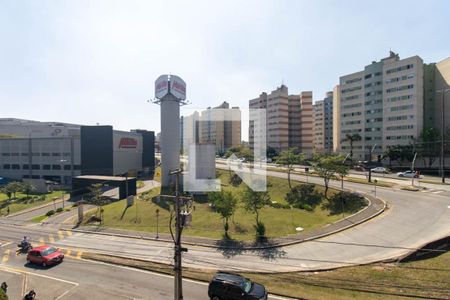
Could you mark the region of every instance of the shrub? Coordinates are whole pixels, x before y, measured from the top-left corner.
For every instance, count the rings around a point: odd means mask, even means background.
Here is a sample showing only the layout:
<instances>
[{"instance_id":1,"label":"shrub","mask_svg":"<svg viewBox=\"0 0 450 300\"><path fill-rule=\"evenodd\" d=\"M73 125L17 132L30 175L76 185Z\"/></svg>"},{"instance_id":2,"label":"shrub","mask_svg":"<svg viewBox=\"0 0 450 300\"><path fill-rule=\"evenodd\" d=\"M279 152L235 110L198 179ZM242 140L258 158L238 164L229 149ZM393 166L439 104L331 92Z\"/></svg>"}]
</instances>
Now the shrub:
<instances>
[{"instance_id":1,"label":"shrub","mask_svg":"<svg viewBox=\"0 0 450 300\"><path fill-rule=\"evenodd\" d=\"M262 222L258 222L254 227L256 232L256 236L257 240L261 240L265 238L266 229L264 224Z\"/></svg>"},{"instance_id":2,"label":"shrub","mask_svg":"<svg viewBox=\"0 0 450 300\"><path fill-rule=\"evenodd\" d=\"M55 212L59 213L63 211L63 208L61 207L55 210L57 211Z\"/></svg>"},{"instance_id":3,"label":"shrub","mask_svg":"<svg viewBox=\"0 0 450 300\"><path fill-rule=\"evenodd\" d=\"M51 210L47 212L46 215L47 216L49 216L47 217L51 216L55 214L55 211L53 210Z\"/></svg>"},{"instance_id":4,"label":"shrub","mask_svg":"<svg viewBox=\"0 0 450 300\"><path fill-rule=\"evenodd\" d=\"M236 174L233 174L230 179L230 184L234 186L234 187L238 186L242 183L242 179Z\"/></svg>"},{"instance_id":5,"label":"shrub","mask_svg":"<svg viewBox=\"0 0 450 300\"><path fill-rule=\"evenodd\" d=\"M335 214L339 214L345 212L353 213L358 211L362 208L367 205L366 201L364 197L356 193L348 192L340 192L333 195L323 206L324 209L328 209L332 215Z\"/></svg>"},{"instance_id":6,"label":"shrub","mask_svg":"<svg viewBox=\"0 0 450 300\"><path fill-rule=\"evenodd\" d=\"M291 206L289 204L274 202L276 203L270 203L269 206L270 206L277 209L290 209Z\"/></svg>"},{"instance_id":7,"label":"shrub","mask_svg":"<svg viewBox=\"0 0 450 300\"><path fill-rule=\"evenodd\" d=\"M8 300L8 296L6 295L2 289L0 289L0 300Z\"/></svg>"},{"instance_id":8,"label":"shrub","mask_svg":"<svg viewBox=\"0 0 450 300\"><path fill-rule=\"evenodd\" d=\"M285 198L288 203L294 207L310 211L314 209L322 200L322 196L315 190L315 184L303 184L293 188L293 189L286 194Z\"/></svg>"}]
</instances>

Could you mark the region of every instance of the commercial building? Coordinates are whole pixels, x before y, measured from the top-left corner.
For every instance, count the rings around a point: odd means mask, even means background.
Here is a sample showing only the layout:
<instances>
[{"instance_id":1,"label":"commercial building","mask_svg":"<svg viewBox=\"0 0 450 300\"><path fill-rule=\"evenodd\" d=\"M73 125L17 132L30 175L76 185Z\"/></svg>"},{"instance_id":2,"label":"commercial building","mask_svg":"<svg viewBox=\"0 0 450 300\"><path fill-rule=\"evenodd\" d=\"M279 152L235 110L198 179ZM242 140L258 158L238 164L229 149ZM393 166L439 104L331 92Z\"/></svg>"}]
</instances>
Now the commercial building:
<instances>
[{"instance_id":1,"label":"commercial building","mask_svg":"<svg viewBox=\"0 0 450 300\"><path fill-rule=\"evenodd\" d=\"M123 174L128 172L130 176L152 172L154 168L154 135L153 131L139 130L129 132L113 130L112 126L86 126L56 122L42 122L18 119L7 118L0 120L0 177L16 179L42 179L54 181L66 185L70 185L73 177L81 175L105 175L110 176Z\"/></svg>"},{"instance_id":2,"label":"commercial building","mask_svg":"<svg viewBox=\"0 0 450 300\"><path fill-rule=\"evenodd\" d=\"M331 91L326 93L326 97L322 100L316 101L313 106L314 124L314 151L316 152L329 153L333 152L333 92Z\"/></svg>"},{"instance_id":3,"label":"commercial building","mask_svg":"<svg viewBox=\"0 0 450 300\"><path fill-rule=\"evenodd\" d=\"M312 103L312 92L308 91L302 92L298 95L289 95L287 86L282 85L269 94L262 92L259 97L249 101L249 109L266 109L266 140L267 146L274 148L278 151L284 151L292 147L297 147L302 153L311 154L313 150L313 126ZM250 120L249 127L249 140L250 146L252 149L255 137L253 124Z\"/></svg>"},{"instance_id":4,"label":"commercial building","mask_svg":"<svg viewBox=\"0 0 450 300\"><path fill-rule=\"evenodd\" d=\"M337 152L350 153L350 142L343 142L347 134L358 134L362 139L353 143L354 159L369 159L371 155L380 154L389 147L395 145L406 145L412 143L420 134L423 128L424 110L423 93L424 75L423 60L417 56L401 59L398 54L391 52L389 56L377 62L375 61L368 65L361 71L340 77L339 94L335 96L334 101L339 112L339 128L334 128L339 133L335 136L340 142Z\"/></svg>"}]
</instances>

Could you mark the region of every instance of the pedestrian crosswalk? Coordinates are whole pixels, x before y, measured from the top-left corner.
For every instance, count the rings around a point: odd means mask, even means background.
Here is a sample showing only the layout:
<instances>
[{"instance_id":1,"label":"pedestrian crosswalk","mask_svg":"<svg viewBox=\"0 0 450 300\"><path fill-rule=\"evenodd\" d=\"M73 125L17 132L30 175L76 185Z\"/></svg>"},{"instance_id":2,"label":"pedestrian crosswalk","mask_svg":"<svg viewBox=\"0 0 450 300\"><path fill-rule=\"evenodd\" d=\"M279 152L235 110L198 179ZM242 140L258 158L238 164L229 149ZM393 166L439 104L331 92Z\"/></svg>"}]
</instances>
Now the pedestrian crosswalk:
<instances>
[{"instance_id":1,"label":"pedestrian crosswalk","mask_svg":"<svg viewBox=\"0 0 450 300\"><path fill-rule=\"evenodd\" d=\"M48 245L50 246L55 243L73 235L73 232L69 230L60 230L55 234L48 234L45 236L39 237L35 242L32 238L31 241L32 245ZM3 241L0 244L0 264L7 264L13 255L18 256L20 253L13 251L15 244L11 241ZM61 251L63 251L66 257L77 259L82 259L83 251L67 248L59 247Z\"/></svg>"}]
</instances>

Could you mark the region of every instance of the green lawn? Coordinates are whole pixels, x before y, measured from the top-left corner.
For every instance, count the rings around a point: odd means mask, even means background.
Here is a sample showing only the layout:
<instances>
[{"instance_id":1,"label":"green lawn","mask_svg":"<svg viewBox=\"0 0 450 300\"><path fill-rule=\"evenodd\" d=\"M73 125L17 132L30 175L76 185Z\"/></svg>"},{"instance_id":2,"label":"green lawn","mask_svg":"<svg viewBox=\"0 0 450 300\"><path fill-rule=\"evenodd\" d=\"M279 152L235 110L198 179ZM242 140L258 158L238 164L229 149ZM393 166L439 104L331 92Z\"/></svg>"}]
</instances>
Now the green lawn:
<instances>
[{"instance_id":1,"label":"green lawn","mask_svg":"<svg viewBox=\"0 0 450 300\"><path fill-rule=\"evenodd\" d=\"M156 232L156 209L160 209L159 218L159 232L168 233L169 212L166 203L153 203L151 198L160 193L160 188L155 188L146 195L143 200L136 200L136 204L125 210L126 202L120 201L104 206L104 226L132 230ZM329 212L318 207L313 212L297 209L277 209L270 207L266 207L261 210L260 219L266 226L266 236L271 237L277 237L295 233L295 227L302 227L306 230L331 223L339 219L340 215L329 216ZM192 210L192 225L183 231L183 235L207 237L218 239L222 238L223 232L223 223L219 215L213 211L205 201L194 202ZM249 240L254 239L254 233L255 216L239 207L230 223L230 237L239 240ZM272 201L285 204L284 196L289 190L287 180L273 177L268 177L269 186L268 190ZM223 188L233 191L239 197L244 188L243 182L239 187L228 186L229 171L218 171L218 177L222 180ZM330 189L328 193L330 197L336 190ZM317 186L318 191L322 191L323 187ZM299 183L293 181L294 185Z\"/></svg>"},{"instance_id":2,"label":"green lawn","mask_svg":"<svg viewBox=\"0 0 450 300\"><path fill-rule=\"evenodd\" d=\"M45 199L43 200L32 199L42 195L34 195L30 194L30 198L27 199L25 194L19 193L16 194L16 199L13 199L12 203L3 207L3 204L5 204L8 198L5 194L0 193L0 207L2 207L0 210L0 215L6 215L8 205L10 210L10 214L26 209L45 204L53 201L53 198L56 197L61 198L61 191L55 191L51 193L45 194Z\"/></svg>"}]
</instances>

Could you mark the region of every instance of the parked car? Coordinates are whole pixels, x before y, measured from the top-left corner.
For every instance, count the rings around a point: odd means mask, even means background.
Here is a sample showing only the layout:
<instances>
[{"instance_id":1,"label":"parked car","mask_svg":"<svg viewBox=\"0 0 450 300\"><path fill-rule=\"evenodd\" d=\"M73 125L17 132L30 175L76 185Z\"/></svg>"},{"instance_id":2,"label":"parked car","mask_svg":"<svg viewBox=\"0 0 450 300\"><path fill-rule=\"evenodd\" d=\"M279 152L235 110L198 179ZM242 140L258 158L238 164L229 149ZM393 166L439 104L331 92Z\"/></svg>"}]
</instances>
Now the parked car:
<instances>
[{"instance_id":1,"label":"parked car","mask_svg":"<svg viewBox=\"0 0 450 300\"><path fill-rule=\"evenodd\" d=\"M404 171L406 172L401 172L397 173L397 176L400 177L415 178L419 178L419 175L421 179L424 176L420 176L418 172L416 171Z\"/></svg>"},{"instance_id":2,"label":"parked car","mask_svg":"<svg viewBox=\"0 0 450 300\"><path fill-rule=\"evenodd\" d=\"M44 266L48 266L57 264L63 261L64 257L64 254L58 249L54 247L47 246L43 245L45 246L40 246L36 247L29 251L27 257L27 261L30 263L38 264Z\"/></svg>"},{"instance_id":3,"label":"parked car","mask_svg":"<svg viewBox=\"0 0 450 300\"><path fill-rule=\"evenodd\" d=\"M376 173L380 173L387 174L388 172L388 170L386 168L382 167L374 167L376 168L372 168L371 171L371 172Z\"/></svg>"},{"instance_id":4,"label":"parked car","mask_svg":"<svg viewBox=\"0 0 450 300\"><path fill-rule=\"evenodd\" d=\"M208 295L211 300L267 300L268 294L264 286L260 284L253 282L250 280L237 274L225 272L219 272L214 275L209 285L208 291Z\"/></svg>"}]
</instances>

